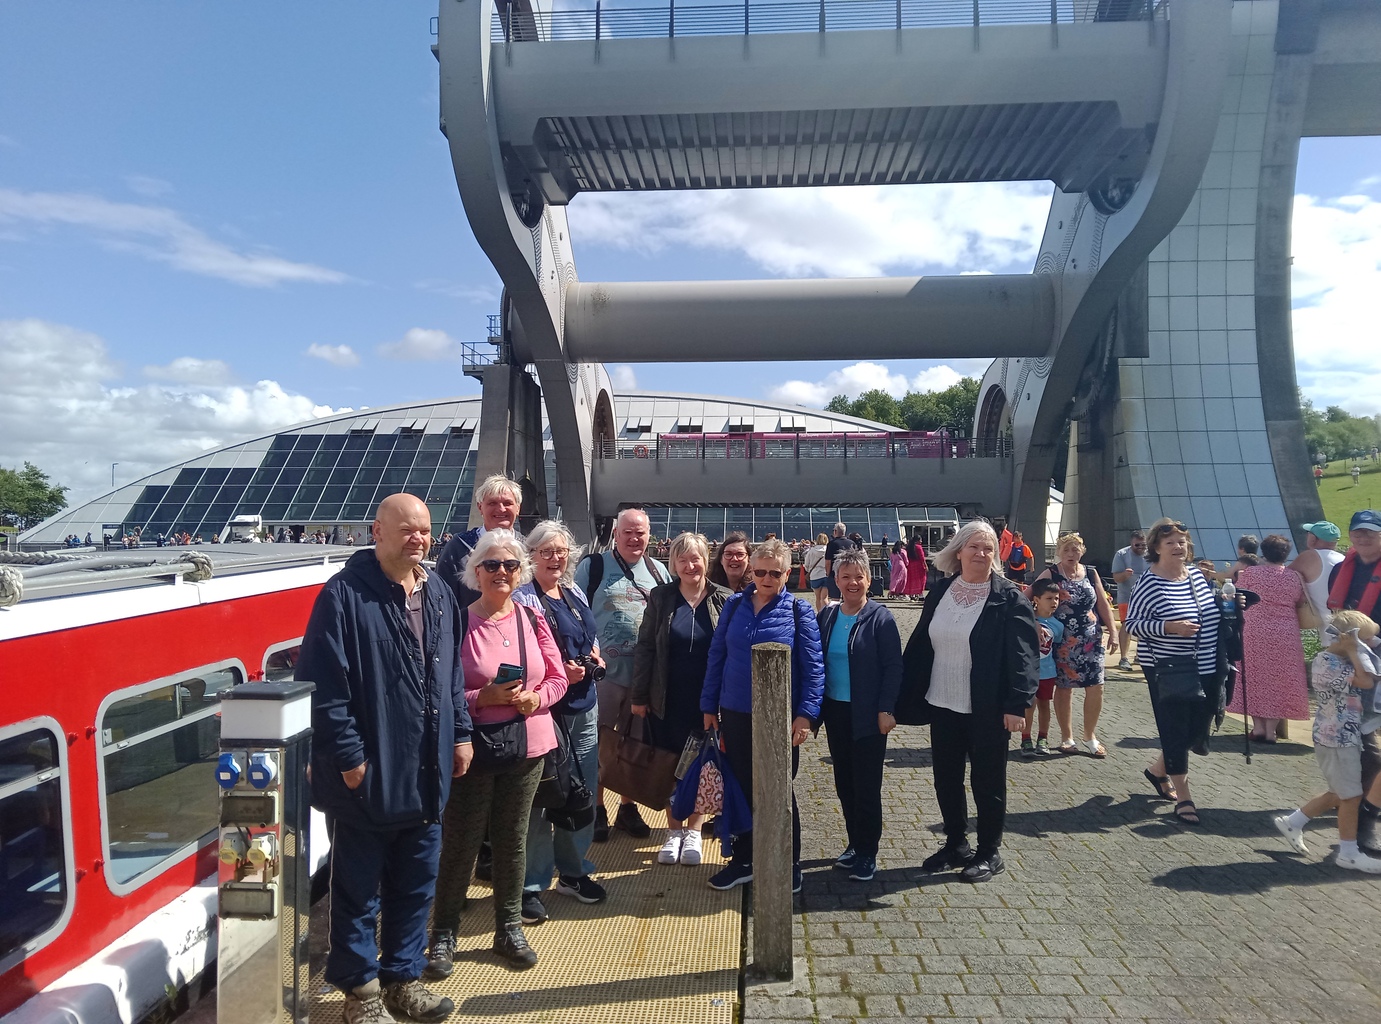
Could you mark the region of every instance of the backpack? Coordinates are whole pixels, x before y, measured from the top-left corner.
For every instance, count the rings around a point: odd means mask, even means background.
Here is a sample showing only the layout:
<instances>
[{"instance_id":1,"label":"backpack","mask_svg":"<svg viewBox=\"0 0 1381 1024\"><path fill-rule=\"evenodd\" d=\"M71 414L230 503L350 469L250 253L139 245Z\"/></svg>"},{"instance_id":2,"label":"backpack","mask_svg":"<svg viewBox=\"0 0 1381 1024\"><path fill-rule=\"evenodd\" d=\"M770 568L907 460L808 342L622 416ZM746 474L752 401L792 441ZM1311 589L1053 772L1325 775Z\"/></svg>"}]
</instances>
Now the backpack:
<instances>
[{"instance_id":1,"label":"backpack","mask_svg":"<svg viewBox=\"0 0 1381 1024\"><path fill-rule=\"evenodd\" d=\"M592 600L603 580L605 568L604 556L603 552L593 552L584 557L590 564L589 573L586 590L587 597ZM663 576L658 563L644 554L642 562L659 585L668 582ZM645 601L649 595L634 579L630 570L623 573L642 594Z\"/></svg>"}]
</instances>

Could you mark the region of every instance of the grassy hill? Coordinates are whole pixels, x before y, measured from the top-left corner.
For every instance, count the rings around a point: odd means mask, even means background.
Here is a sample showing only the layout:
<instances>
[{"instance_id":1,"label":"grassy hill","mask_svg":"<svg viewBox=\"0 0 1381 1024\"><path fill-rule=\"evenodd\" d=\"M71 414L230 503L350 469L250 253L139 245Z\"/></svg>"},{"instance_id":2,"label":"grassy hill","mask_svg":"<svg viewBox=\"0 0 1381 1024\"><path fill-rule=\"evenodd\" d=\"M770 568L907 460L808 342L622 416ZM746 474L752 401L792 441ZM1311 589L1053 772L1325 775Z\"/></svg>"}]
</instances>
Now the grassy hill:
<instances>
[{"instance_id":1,"label":"grassy hill","mask_svg":"<svg viewBox=\"0 0 1381 1024\"><path fill-rule=\"evenodd\" d=\"M1381 462L1367 461L1336 460L1326 469L1319 491L1326 518L1337 525L1343 533L1339 548L1347 548L1347 527L1353 513L1362 509L1381 509ZM1353 464L1359 465L1362 471L1358 485L1354 485L1350 474Z\"/></svg>"}]
</instances>

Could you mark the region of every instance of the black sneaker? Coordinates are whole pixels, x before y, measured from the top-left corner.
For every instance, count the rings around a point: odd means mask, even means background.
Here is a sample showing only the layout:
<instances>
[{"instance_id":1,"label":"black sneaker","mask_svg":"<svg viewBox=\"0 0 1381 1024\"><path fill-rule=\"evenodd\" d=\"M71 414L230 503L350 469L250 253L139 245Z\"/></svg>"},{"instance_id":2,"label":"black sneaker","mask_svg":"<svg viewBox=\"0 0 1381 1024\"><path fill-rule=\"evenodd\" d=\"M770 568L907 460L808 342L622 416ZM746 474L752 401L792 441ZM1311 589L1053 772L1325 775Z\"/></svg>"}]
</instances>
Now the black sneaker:
<instances>
[{"instance_id":1,"label":"black sneaker","mask_svg":"<svg viewBox=\"0 0 1381 1024\"><path fill-rule=\"evenodd\" d=\"M725 891L752 881L753 871L751 864L735 862L731 861L727 866L709 879L709 885L716 890Z\"/></svg>"},{"instance_id":2,"label":"black sneaker","mask_svg":"<svg viewBox=\"0 0 1381 1024\"><path fill-rule=\"evenodd\" d=\"M603 843L608 841L610 828L607 811L601 803L597 808L592 837L593 842Z\"/></svg>"},{"instance_id":3,"label":"black sneaker","mask_svg":"<svg viewBox=\"0 0 1381 1024\"><path fill-rule=\"evenodd\" d=\"M540 893L535 891L524 891L521 902L521 919L523 924L528 925L540 924L548 920L549 915L540 898Z\"/></svg>"},{"instance_id":4,"label":"black sneaker","mask_svg":"<svg viewBox=\"0 0 1381 1024\"><path fill-rule=\"evenodd\" d=\"M433 979L448 977L453 971L453 961L455 949L454 934L448 930L435 930L431 932L428 953L428 962L423 972L424 976Z\"/></svg>"},{"instance_id":5,"label":"black sneaker","mask_svg":"<svg viewBox=\"0 0 1381 1024\"><path fill-rule=\"evenodd\" d=\"M849 846L835 861L833 866L838 869L845 870L850 870L854 867L857 860L857 854L853 847Z\"/></svg>"},{"instance_id":6,"label":"black sneaker","mask_svg":"<svg viewBox=\"0 0 1381 1024\"><path fill-rule=\"evenodd\" d=\"M1005 870L1005 865L999 852L994 851L990 854L979 854L961 871L961 877L965 882L976 883L986 882Z\"/></svg>"},{"instance_id":7,"label":"black sneaker","mask_svg":"<svg viewBox=\"0 0 1381 1024\"><path fill-rule=\"evenodd\" d=\"M647 838L650 834L650 828L642 818L636 804L622 804L616 815L613 826L626 832L634 838Z\"/></svg>"},{"instance_id":8,"label":"black sneaker","mask_svg":"<svg viewBox=\"0 0 1381 1024\"><path fill-rule=\"evenodd\" d=\"M855 863L848 875L851 880L860 881L868 881L874 878L876 867L876 858L860 856L856 858Z\"/></svg>"},{"instance_id":9,"label":"black sneaker","mask_svg":"<svg viewBox=\"0 0 1381 1024\"><path fill-rule=\"evenodd\" d=\"M538 958L536 953L528 944L520 925L507 925L496 933L493 944L493 951L512 965L515 969L522 970L535 966Z\"/></svg>"},{"instance_id":10,"label":"black sneaker","mask_svg":"<svg viewBox=\"0 0 1381 1024\"><path fill-rule=\"evenodd\" d=\"M556 892L573 897L583 904L595 904L603 901L607 895L605 888L593 880L589 875L577 876L562 876L558 877L555 888Z\"/></svg>"},{"instance_id":11,"label":"black sneaker","mask_svg":"<svg viewBox=\"0 0 1381 1024\"><path fill-rule=\"evenodd\" d=\"M965 868L973 858L973 851L966 840L956 844L947 843L936 853L922 861L921 870L928 873L934 873L957 868Z\"/></svg>"}]
</instances>

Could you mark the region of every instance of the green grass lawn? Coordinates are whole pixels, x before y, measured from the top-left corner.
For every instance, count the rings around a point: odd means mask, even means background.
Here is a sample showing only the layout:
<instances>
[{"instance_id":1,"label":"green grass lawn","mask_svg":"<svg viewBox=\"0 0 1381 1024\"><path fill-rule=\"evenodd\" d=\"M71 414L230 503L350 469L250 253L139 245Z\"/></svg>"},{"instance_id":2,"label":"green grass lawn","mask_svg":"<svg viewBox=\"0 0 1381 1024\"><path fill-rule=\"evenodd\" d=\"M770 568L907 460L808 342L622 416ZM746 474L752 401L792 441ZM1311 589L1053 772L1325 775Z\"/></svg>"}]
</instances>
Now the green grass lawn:
<instances>
[{"instance_id":1,"label":"green grass lawn","mask_svg":"<svg viewBox=\"0 0 1381 1024\"><path fill-rule=\"evenodd\" d=\"M1346 549L1348 524L1354 512L1363 509L1381 509L1381 462L1374 463L1367 459L1355 463L1351 460L1335 460L1326 468L1319 491L1326 519L1336 524L1343 533L1339 548ZM1354 485L1350 475L1353 464L1359 465L1362 471L1358 485Z\"/></svg>"}]
</instances>

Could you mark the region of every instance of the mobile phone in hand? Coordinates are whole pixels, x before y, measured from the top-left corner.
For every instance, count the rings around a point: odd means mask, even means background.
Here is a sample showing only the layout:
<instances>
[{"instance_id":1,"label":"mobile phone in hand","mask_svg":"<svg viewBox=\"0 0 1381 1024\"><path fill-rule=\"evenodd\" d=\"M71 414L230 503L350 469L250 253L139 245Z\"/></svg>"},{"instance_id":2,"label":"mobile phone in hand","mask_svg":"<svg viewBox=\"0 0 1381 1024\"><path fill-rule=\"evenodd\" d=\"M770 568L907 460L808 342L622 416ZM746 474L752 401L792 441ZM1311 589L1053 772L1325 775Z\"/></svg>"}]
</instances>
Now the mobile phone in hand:
<instances>
[{"instance_id":1,"label":"mobile phone in hand","mask_svg":"<svg viewBox=\"0 0 1381 1024\"><path fill-rule=\"evenodd\" d=\"M498 667L494 681L496 685L506 685L521 681L523 674L522 667L506 663L502 663Z\"/></svg>"}]
</instances>

